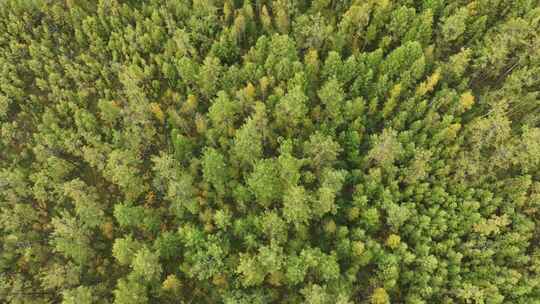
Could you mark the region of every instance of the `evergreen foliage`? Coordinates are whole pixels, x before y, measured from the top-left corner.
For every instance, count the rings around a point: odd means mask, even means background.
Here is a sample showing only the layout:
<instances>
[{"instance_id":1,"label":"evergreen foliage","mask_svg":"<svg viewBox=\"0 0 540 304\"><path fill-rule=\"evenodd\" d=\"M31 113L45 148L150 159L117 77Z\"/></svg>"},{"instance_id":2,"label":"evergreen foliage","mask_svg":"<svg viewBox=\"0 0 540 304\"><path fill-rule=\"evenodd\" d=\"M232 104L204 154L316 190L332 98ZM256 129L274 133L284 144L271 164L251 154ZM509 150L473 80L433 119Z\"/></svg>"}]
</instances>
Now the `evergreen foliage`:
<instances>
[{"instance_id":1,"label":"evergreen foliage","mask_svg":"<svg viewBox=\"0 0 540 304\"><path fill-rule=\"evenodd\" d=\"M373 303L449 303L540 303L540 4L535 0L422 0L191 0L98 0L2 0L0 8L0 303L130 304L161 303Z\"/></svg>"}]
</instances>

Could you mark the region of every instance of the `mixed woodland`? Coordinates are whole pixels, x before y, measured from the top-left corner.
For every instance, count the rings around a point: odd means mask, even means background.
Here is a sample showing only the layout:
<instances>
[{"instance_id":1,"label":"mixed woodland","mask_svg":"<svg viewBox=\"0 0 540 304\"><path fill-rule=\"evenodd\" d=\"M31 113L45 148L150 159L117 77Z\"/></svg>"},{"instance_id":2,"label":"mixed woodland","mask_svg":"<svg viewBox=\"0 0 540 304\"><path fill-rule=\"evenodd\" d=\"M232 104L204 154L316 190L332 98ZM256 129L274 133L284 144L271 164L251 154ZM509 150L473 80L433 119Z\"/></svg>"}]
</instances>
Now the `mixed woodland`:
<instances>
[{"instance_id":1,"label":"mixed woodland","mask_svg":"<svg viewBox=\"0 0 540 304\"><path fill-rule=\"evenodd\" d=\"M435 303L516 304L540 303L540 3L536 0L129 0L1 0L0 5L0 302L17 304L278 303L343 304Z\"/></svg>"}]
</instances>

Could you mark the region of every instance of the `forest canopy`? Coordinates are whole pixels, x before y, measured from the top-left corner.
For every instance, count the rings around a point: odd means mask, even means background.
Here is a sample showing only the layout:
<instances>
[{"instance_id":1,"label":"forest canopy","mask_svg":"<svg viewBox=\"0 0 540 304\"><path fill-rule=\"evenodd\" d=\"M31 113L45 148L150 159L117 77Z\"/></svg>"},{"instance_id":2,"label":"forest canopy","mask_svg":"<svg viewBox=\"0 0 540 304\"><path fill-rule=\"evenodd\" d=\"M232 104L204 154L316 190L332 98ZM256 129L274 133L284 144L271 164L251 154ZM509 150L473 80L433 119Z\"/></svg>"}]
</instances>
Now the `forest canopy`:
<instances>
[{"instance_id":1,"label":"forest canopy","mask_svg":"<svg viewBox=\"0 0 540 304\"><path fill-rule=\"evenodd\" d=\"M521 304L540 303L540 3L536 0L99 0L2 0L0 8L0 302L17 304L276 303L342 304L434 303Z\"/></svg>"}]
</instances>

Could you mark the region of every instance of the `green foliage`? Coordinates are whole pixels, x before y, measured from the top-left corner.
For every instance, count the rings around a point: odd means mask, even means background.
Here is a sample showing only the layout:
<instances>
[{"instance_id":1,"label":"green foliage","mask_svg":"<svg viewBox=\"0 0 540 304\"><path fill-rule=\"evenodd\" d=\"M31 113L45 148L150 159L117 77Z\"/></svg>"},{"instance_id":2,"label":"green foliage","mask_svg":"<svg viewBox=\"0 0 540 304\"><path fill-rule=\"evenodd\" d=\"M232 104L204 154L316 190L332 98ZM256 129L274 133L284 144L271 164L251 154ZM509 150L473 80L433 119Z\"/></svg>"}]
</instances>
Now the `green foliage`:
<instances>
[{"instance_id":1,"label":"green foliage","mask_svg":"<svg viewBox=\"0 0 540 304\"><path fill-rule=\"evenodd\" d=\"M248 120L236 133L234 141L234 145L233 152L238 159L243 163L252 164L256 161L262 157L263 153L262 138L262 134L260 129L256 121L252 119L248 119Z\"/></svg>"},{"instance_id":2,"label":"green foliage","mask_svg":"<svg viewBox=\"0 0 540 304\"><path fill-rule=\"evenodd\" d=\"M52 218L51 224L54 230L52 234L52 238L51 243L55 251L60 253L66 257L72 259L78 264L86 264L91 257L93 252L90 247L90 233L78 222L76 218L65 212L59 217Z\"/></svg>"},{"instance_id":3,"label":"green foliage","mask_svg":"<svg viewBox=\"0 0 540 304\"><path fill-rule=\"evenodd\" d=\"M281 197L283 192L279 172L279 168L277 162L272 159L259 160L255 165L253 173L248 178L246 182L248 186L254 194L257 202L263 206L268 207L274 202L278 201Z\"/></svg>"},{"instance_id":4,"label":"green foliage","mask_svg":"<svg viewBox=\"0 0 540 304\"><path fill-rule=\"evenodd\" d=\"M540 229L540 5L534 0L416 1L404 0L350 1L234 0L212 1L88 1L0 0L0 281L0 303L119 303L311 303L315 304L460 303L538 303L540 299Z\"/></svg>"},{"instance_id":5,"label":"green foliage","mask_svg":"<svg viewBox=\"0 0 540 304\"><path fill-rule=\"evenodd\" d=\"M226 188L228 177L227 165L226 165L224 157L217 150L209 148L205 151L202 160L202 166L203 176L204 180L214 187L218 193L224 193Z\"/></svg>"},{"instance_id":6,"label":"green foliage","mask_svg":"<svg viewBox=\"0 0 540 304\"><path fill-rule=\"evenodd\" d=\"M279 101L275 109L275 113L276 123L280 126L287 129L288 133L292 134L297 133L299 128L303 125L303 121L308 112L308 109L306 104L308 100L301 87L295 86L284 95Z\"/></svg>"},{"instance_id":7,"label":"green foliage","mask_svg":"<svg viewBox=\"0 0 540 304\"><path fill-rule=\"evenodd\" d=\"M384 166L392 165L395 160L399 158L402 152L403 148L397 137L397 133L391 129L384 129L380 135L374 135L372 147L369 151L367 155L367 159L372 161L379 165Z\"/></svg>"},{"instance_id":8,"label":"green foliage","mask_svg":"<svg viewBox=\"0 0 540 304\"><path fill-rule=\"evenodd\" d=\"M90 304L95 303L96 299L92 294L92 289L89 288L85 286L79 286L77 288L63 292L63 300L62 304Z\"/></svg>"},{"instance_id":9,"label":"green foliage","mask_svg":"<svg viewBox=\"0 0 540 304\"><path fill-rule=\"evenodd\" d=\"M299 186L294 186L287 189L285 193L283 199L283 215L286 221L290 223L301 224L307 224L312 215L312 212L310 204L310 198L308 194L303 187Z\"/></svg>"},{"instance_id":10,"label":"green foliage","mask_svg":"<svg viewBox=\"0 0 540 304\"><path fill-rule=\"evenodd\" d=\"M120 265L130 265L134 257L140 246L141 245L130 236L124 238L119 238L115 239L112 249L112 254L116 259Z\"/></svg>"},{"instance_id":11,"label":"green foliage","mask_svg":"<svg viewBox=\"0 0 540 304\"><path fill-rule=\"evenodd\" d=\"M148 248L144 247L137 251L133 258L131 265L133 273L145 280L150 281L155 280L159 278L162 272L162 267L159 261L159 256L155 253L151 252Z\"/></svg>"},{"instance_id":12,"label":"green foliage","mask_svg":"<svg viewBox=\"0 0 540 304\"><path fill-rule=\"evenodd\" d=\"M127 303L135 304L144 304L148 303L148 297L146 293L145 287L141 284L137 282L132 280L120 279L114 291L114 304L129 304Z\"/></svg>"}]
</instances>

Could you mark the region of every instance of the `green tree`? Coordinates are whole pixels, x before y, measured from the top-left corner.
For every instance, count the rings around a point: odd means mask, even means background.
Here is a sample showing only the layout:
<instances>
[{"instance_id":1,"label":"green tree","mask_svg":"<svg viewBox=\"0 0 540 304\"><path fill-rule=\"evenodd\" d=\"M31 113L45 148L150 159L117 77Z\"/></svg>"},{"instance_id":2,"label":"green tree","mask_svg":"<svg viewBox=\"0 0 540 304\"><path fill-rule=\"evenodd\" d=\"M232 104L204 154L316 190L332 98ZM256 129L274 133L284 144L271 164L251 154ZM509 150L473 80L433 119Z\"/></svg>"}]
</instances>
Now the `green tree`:
<instances>
[{"instance_id":1,"label":"green tree","mask_svg":"<svg viewBox=\"0 0 540 304\"><path fill-rule=\"evenodd\" d=\"M124 265L130 265L135 255L138 251L141 246L142 245L131 237L133 236L128 236L125 238L121 238L115 239L112 249L112 255L118 260L119 264Z\"/></svg>"},{"instance_id":2,"label":"green tree","mask_svg":"<svg viewBox=\"0 0 540 304\"><path fill-rule=\"evenodd\" d=\"M63 304L74 304L78 303L85 304L90 304L95 303L96 299L93 295L92 293L92 289L84 286L79 286L77 288L63 292Z\"/></svg>"},{"instance_id":3,"label":"green tree","mask_svg":"<svg viewBox=\"0 0 540 304\"><path fill-rule=\"evenodd\" d=\"M215 149L209 148L204 153L202 160L202 165L203 177L206 182L213 186L218 193L224 194L226 189L226 183L228 179L228 173L227 166L225 162L225 158Z\"/></svg>"},{"instance_id":4,"label":"green tree","mask_svg":"<svg viewBox=\"0 0 540 304\"><path fill-rule=\"evenodd\" d=\"M270 207L272 203L279 201L282 195L283 189L279 174L279 168L277 162L272 159L265 159L259 161L255 164L253 173L248 177L246 182L250 189L254 194L259 204L265 207Z\"/></svg>"},{"instance_id":5,"label":"green tree","mask_svg":"<svg viewBox=\"0 0 540 304\"><path fill-rule=\"evenodd\" d=\"M147 281L153 281L159 279L163 271L160 263L159 262L159 257L156 253L151 251L147 247L143 247L138 250L133 257L131 264L132 270L133 268L133 273Z\"/></svg>"},{"instance_id":6,"label":"green tree","mask_svg":"<svg viewBox=\"0 0 540 304\"><path fill-rule=\"evenodd\" d=\"M127 279L120 279L114 291L114 304L126 304L130 303L137 304L144 304L149 302L145 287L138 282Z\"/></svg>"}]
</instances>

